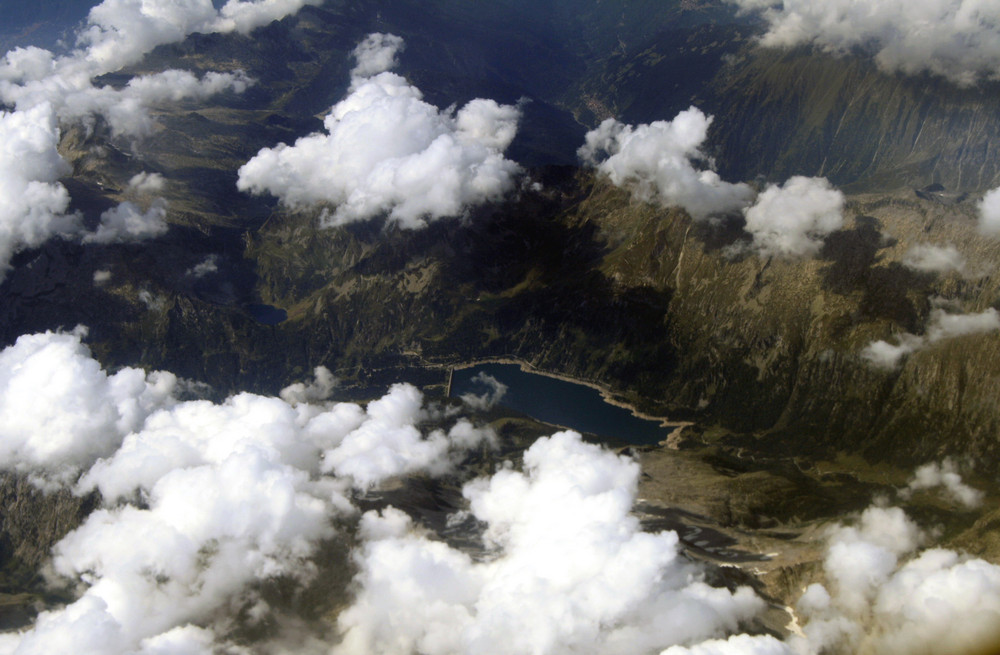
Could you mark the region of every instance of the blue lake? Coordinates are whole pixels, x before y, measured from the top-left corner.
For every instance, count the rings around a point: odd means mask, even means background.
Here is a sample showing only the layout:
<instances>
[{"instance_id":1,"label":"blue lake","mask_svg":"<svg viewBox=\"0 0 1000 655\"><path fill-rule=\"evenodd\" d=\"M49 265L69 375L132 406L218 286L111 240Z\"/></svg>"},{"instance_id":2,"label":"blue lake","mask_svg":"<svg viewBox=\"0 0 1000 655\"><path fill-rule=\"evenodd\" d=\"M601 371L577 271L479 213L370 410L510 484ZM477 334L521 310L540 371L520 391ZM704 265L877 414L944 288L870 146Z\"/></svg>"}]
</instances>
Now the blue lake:
<instances>
[{"instance_id":1,"label":"blue lake","mask_svg":"<svg viewBox=\"0 0 1000 655\"><path fill-rule=\"evenodd\" d=\"M247 309L251 315L257 322L268 325L276 325L287 319L287 312L283 309L264 304L249 304Z\"/></svg>"},{"instance_id":2,"label":"blue lake","mask_svg":"<svg viewBox=\"0 0 1000 655\"><path fill-rule=\"evenodd\" d=\"M459 397L468 393L482 395L491 390L483 383L472 379L484 372L508 387L498 404L544 422L638 445L659 443L669 435L674 426L662 427L659 421L639 418L626 409L605 402L600 392L591 387L521 370L518 365L490 363L453 371L451 397Z\"/></svg>"}]
</instances>

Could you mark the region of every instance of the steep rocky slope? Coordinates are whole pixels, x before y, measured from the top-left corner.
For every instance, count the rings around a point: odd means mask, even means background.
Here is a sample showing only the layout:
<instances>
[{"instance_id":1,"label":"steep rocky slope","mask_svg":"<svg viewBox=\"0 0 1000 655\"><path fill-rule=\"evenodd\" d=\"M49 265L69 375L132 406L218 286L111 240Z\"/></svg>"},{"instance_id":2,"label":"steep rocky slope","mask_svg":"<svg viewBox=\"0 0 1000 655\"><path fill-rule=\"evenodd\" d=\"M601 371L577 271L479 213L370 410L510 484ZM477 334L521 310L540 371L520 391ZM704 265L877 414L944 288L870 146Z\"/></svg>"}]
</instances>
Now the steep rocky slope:
<instances>
[{"instance_id":1,"label":"steep rocky slope","mask_svg":"<svg viewBox=\"0 0 1000 655\"><path fill-rule=\"evenodd\" d=\"M385 4L332 2L246 36L199 36L158 50L135 71L177 66L198 71L245 68L259 83L245 94L155 108L155 131L138 144L112 139L106 127L64 130L60 151L74 169L66 185L91 227L101 212L130 197L126 181L139 170L164 174L171 232L151 243L88 245L56 240L19 254L1 289L0 336L7 345L26 332L89 326L88 342L104 365L159 367L210 385L197 391L218 398L239 390L274 392L325 364L342 380L339 398L372 398L393 381L407 380L440 392L451 365L483 358L516 357L541 369L597 383L636 408L694 422L680 435L681 453L654 447L643 453L642 517L649 529L667 527L664 511L679 507L746 550L786 553L766 566L758 589L787 604L817 575L821 526L905 485L914 466L950 455L964 462L995 507L995 476L1000 470L1000 334L972 334L936 341L902 358L899 368L875 368L861 353L872 341L924 334L942 297L956 313L1000 308L1000 243L976 233L976 203L982 192L1000 182L1000 162L991 142L998 129L996 87L958 90L936 81L886 76L859 58L835 58L802 49L782 54L754 46L755 25L711 3L672 3L661 21L639 22L618 3L596 3L566 22L572 3L556 3L551 15L531 15L527 30L511 14L525 3L499 3L483 18L476 3L437 2L420 23L421 3L399 0ZM411 232L374 220L337 229L319 228L319 208L296 212L235 190L236 169L260 148L311 133L348 86L351 47L369 29L400 30L410 46L403 71L441 107L479 94L509 103L531 94L511 156L531 169L519 192L505 201ZM670 118L693 102L716 116L707 150L726 180L781 180L794 173L825 175L848 190L847 222L813 259L763 258L750 251L740 216L701 224L680 210L638 201L572 162L584 129L610 114L632 122ZM52 544L91 510L96 499L42 495L19 477L0 480L1 628L23 624L46 602L37 572ZM941 530L940 542L997 560L996 511L962 512L928 494L906 508ZM926 243L955 246L967 260L962 270L934 275L904 265L911 247ZM503 437L519 448L550 429L505 417L496 422ZM258 302L286 311L288 319L269 326L254 317ZM393 501L419 515L430 501L408 488ZM341 566L314 594L344 590L349 569ZM333 611L309 595L295 610ZM341 543L326 556L339 565L347 556ZM712 557L687 538L688 554ZM121 86L126 74L102 81Z\"/></svg>"},{"instance_id":2,"label":"steep rocky slope","mask_svg":"<svg viewBox=\"0 0 1000 655\"><path fill-rule=\"evenodd\" d=\"M592 124L611 115L631 124L670 119L693 103L715 117L708 149L724 179L781 181L794 174L826 176L836 184L862 192L938 183L957 191L984 191L1000 184L1000 160L993 142L998 131L997 105L1000 100L1000 85L986 83L963 89L941 78L884 73L864 53L836 56L805 46L787 50L760 47L755 40L762 30L750 17L732 18L718 7L684 14L690 22L661 27L595 59L564 100L582 121Z\"/></svg>"},{"instance_id":3,"label":"steep rocky slope","mask_svg":"<svg viewBox=\"0 0 1000 655\"><path fill-rule=\"evenodd\" d=\"M384 229L378 221L335 230L316 230L316 213L275 212L253 234L220 227L206 233L177 227L154 248L122 245L93 249L57 242L32 255L10 276L4 328L10 339L26 331L88 324L93 345L110 366L141 363L213 384L220 393L243 388L273 392L323 363L364 389L383 374L435 385L443 381L438 366L485 357L517 356L541 368L599 382L642 408L720 425L742 433L767 432L753 447L786 449L817 456L835 451L862 452L877 459L916 463L945 454L969 454L992 468L997 446L996 335L981 334L940 341L907 357L899 370L880 370L859 356L871 341L925 332L933 297L949 297L957 312L981 312L998 302L998 281L993 267L1000 245L975 233L974 203L947 204L917 196L912 189L850 197L847 228L830 236L818 259L766 259L732 250L746 239L738 223L696 224L682 211L632 201L627 192L566 168L536 172L545 189L418 232ZM954 244L968 259L964 275L919 273L901 264L910 247L922 243ZM288 321L267 326L254 320L246 304L261 301L288 311ZM212 253L220 270L200 278L190 271ZM96 270L112 271L111 280L95 286Z\"/></svg>"},{"instance_id":4,"label":"steep rocky slope","mask_svg":"<svg viewBox=\"0 0 1000 655\"><path fill-rule=\"evenodd\" d=\"M515 65L498 69L499 45L515 29L510 2L483 17L479 42L469 45L467 31L448 47L449 26L471 25L472 7L441 2L419 22L410 3L401 0L381 7L329 3L258 31L253 36L198 36L156 51L137 71L173 66L196 70L245 68L259 83L242 96L223 95L208 105L167 104L157 109L155 132L138 144L114 142L104 128L65 131L61 151L73 167L72 196L89 221L128 195L125 182L139 170L164 174L173 229L155 244L85 247L59 241L22 254L3 288L8 301L0 325L7 343L23 332L88 324L95 348L110 366L141 362L214 384L221 394L238 387L273 391L323 362L364 387L376 372L407 368L424 383L440 382L440 373L423 367L489 356L517 356L545 368L606 384L638 405L722 425L737 432L768 432L757 446L865 451L873 456L917 460L949 452L974 454L986 462L994 451L995 399L991 391L994 336L970 336L938 343L909 357L900 371L874 370L858 357L865 344L901 332L923 332L934 295L950 297L966 312L982 311L997 301L991 267L997 247L973 232L975 194L957 205L914 195L910 183L945 182L952 191L981 191L995 183L993 87L958 91L938 82L887 76L857 58L840 59L803 50L780 54L753 45L754 24L711 2L671 5L663 21L639 24L606 7L583 12L570 21L585 37L579 44L545 44L544 24L566 25L564 5L530 16L518 57L546 48L568 68L544 73ZM525 108L524 136L511 153L565 153L574 131L536 139L567 115L530 109L558 101L593 119L610 110L629 120L649 120L698 99L717 116L708 148L727 179L780 178L791 173L825 174L854 190L881 190L851 197L848 228L830 237L818 260L784 261L731 252L744 238L738 220L716 226L693 224L683 212L630 201L628 194L566 166L532 169L544 188L419 232L400 231L377 222L317 231L316 212L295 213L235 191L236 169L260 148L316 130L317 116L341 96L348 80L349 49L374 22L382 29L407 28L408 64L402 69L441 103L479 93L510 102L527 90L542 96ZM956 245L970 259L967 274L936 277L900 265L907 248L922 241ZM256 301L286 309L290 320L274 326L256 322L248 308ZM211 256L215 271L201 278L192 271ZM97 271L110 271L107 283L93 284ZM609 32L621 37L618 46L600 41ZM426 39L444 39L442 47L427 49Z\"/></svg>"},{"instance_id":5,"label":"steep rocky slope","mask_svg":"<svg viewBox=\"0 0 1000 655\"><path fill-rule=\"evenodd\" d=\"M774 181L795 174L824 175L837 184L861 190L882 190L900 185L923 186L934 182L960 191L984 191L1000 184L1000 160L993 143L1000 127L996 110L1000 89L996 83L962 90L946 81L929 77L912 77L882 73L868 58L823 56L804 48L787 52L756 48L731 59L713 82L714 99L707 104L720 118L715 126L720 170L739 180L761 175Z\"/></svg>"},{"instance_id":6,"label":"steep rocky slope","mask_svg":"<svg viewBox=\"0 0 1000 655\"><path fill-rule=\"evenodd\" d=\"M47 563L54 545L81 522L97 505L97 498L92 494L82 497L63 491L47 493L36 487L26 476L5 472L0 477L0 555L0 630L18 628L30 622L44 602L59 602L64 594L45 584L41 573L43 565Z\"/></svg>"},{"instance_id":7,"label":"steep rocky slope","mask_svg":"<svg viewBox=\"0 0 1000 655\"><path fill-rule=\"evenodd\" d=\"M947 296L968 312L981 312L997 302L997 283L992 271L998 245L976 234L971 206L949 206L918 198L911 190L888 194L852 197L848 206L854 222L829 238L818 260L763 259L750 255L729 258L687 222L667 211L638 225L608 206L595 217L610 234L631 234L624 246L604 260L609 276L622 280L649 279L653 286L670 289L673 297L668 314L670 334L682 361L666 395L677 407L723 417L727 425L740 430L769 429L785 447L806 451L826 447L915 462L947 452L974 454L991 467L996 450L995 419L987 417L998 401L990 381L996 377L996 335L972 335L942 341L909 357L899 371L875 369L859 356L864 345L902 331L923 333L931 296ZM916 272L900 264L909 248L922 242L953 243L968 256L972 280L953 273L942 276Z\"/></svg>"},{"instance_id":8,"label":"steep rocky slope","mask_svg":"<svg viewBox=\"0 0 1000 655\"><path fill-rule=\"evenodd\" d=\"M250 251L257 260L265 299L290 310L289 330L318 322L337 352L355 361L381 356L414 363L512 354L545 368L605 383L639 403L653 403L677 416L718 422L737 432L768 432L755 446L789 448L810 455L839 449L912 464L946 454L971 454L990 467L996 450L995 379L997 335L981 334L940 341L908 357L898 371L875 368L860 356L867 343L903 332L924 332L932 297L945 296L964 312L980 312L997 302L997 281L991 267L1000 246L976 234L971 207L921 199L911 191L851 197L849 227L831 236L819 258L810 260L765 259L731 249L742 237L738 227L695 225L683 212L637 203L605 183L587 179L550 187L543 197L528 195L502 212L420 234L393 232L377 235L361 230L312 234L301 223L308 218L285 216L264 227ZM900 263L910 247L922 242L955 243L967 255L969 275L920 273Z\"/></svg>"}]
</instances>

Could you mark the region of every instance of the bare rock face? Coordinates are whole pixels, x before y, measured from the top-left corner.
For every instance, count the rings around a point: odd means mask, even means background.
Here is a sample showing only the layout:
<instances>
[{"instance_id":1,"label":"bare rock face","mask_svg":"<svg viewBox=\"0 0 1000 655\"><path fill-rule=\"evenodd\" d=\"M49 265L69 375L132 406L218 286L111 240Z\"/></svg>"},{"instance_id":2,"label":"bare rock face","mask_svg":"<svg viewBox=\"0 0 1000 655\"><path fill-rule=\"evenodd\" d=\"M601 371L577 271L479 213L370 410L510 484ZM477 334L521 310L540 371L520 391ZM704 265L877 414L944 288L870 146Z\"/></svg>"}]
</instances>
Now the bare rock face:
<instances>
[{"instance_id":1,"label":"bare rock face","mask_svg":"<svg viewBox=\"0 0 1000 655\"><path fill-rule=\"evenodd\" d=\"M69 491L45 492L34 485L23 475L12 473L0 473L0 630L16 629L30 624L40 610L54 603L65 602L64 593L46 581L43 576L44 567L50 556L52 547L69 532L77 527L96 506L98 501L96 494L80 497L72 495Z\"/></svg>"},{"instance_id":2,"label":"bare rock face","mask_svg":"<svg viewBox=\"0 0 1000 655\"><path fill-rule=\"evenodd\" d=\"M97 497L93 494L82 497L75 496L67 490L44 492L35 486L23 475L3 472L0 476L0 593L29 590L38 591L41 587L40 569L50 556L51 548L64 536L79 525L85 516L96 507Z\"/></svg>"},{"instance_id":3,"label":"bare rock face","mask_svg":"<svg viewBox=\"0 0 1000 655\"><path fill-rule=\"evenodd\" d=\"M582 207L609 244L622 244L603 258L602 271L623 286L642 281L671 295L663 333L677 350L677 369L661 373L667 387L656 390L675 412L723 424L733 430L768 434L749 447L767 449L770 443L803 455L822 456L825 450L861 453L872 459L913 465L948 454L971 455L985 468L996 462L996 386L984 382L997 377L997 332L988 331L932 340L891 366L878 366L862 357L865 347L880 339L895 344L903 333L924 336L930 327L933 305L948 297L947 312L969 314L988 311L998 296L998 281L991 264L1000 253L1000 244L977 234L974 211L968 204L948 205L918 197L910 191L849 196L844 229L831 235L816 258L779 259L746 252L734 257L725 247L742 243L738 234L719 248L719 233L700 232L679 211L662 210L656 215L622 208L623 199L616 191L596 191ZM907 265L907 253L920 244L953 244L966 260L962 271L924 272Z\"/></svg>"},{"instance_id":4,"label":"bare rock face","mask_svg":"<svg viewBox=\"0 0 1000 655\"><path fill-rule=\"evenodd\" d=\"M797 174L824 175L838 184L866 190L884 189L911 184L918 187L935 183L957 191L984 191L1000 183L1000 160L990 146L1000 121L995 110L995 89L984 87L959 89L945 80L885 74L865 57L837 57L819 54L807 48L785 51L758 48L742 53L742 57L723 69L713 83L719 100L716 138L723 144L717 157L723 171L744 180L760 174L774 180Z\"/></svg>"},{"instance_id":5,"label":"bare rock face","mask_svg":"<svg viewBox=\"0 0 1000 655\"><path fill-rule=\"evenodd\" d=\"M1000 184L1000 159L992 145L1000 123L996 108L995 82L964 89L938 77L893 75L879 70L870 57L860 54L838 56L805 46L787 50L758 46L751 24L701 19L705 22L677 30L670 38L651 38L626 52L618 52L588 69L575 96L565 99L581 119L593 124L610 115L634 124L669 119L692 104L714 117L707 149L724 179L781 181L793 175L818 175L856 191L877 191L909 186L938 201L953 204L966 193L981 193Z\"/></svg>"},{"instance_id":6,"label":"bare rock face","mask_svg":"<svg viewBox=\"0 0 1000 655\"><path fill-rule=\"evenodd\" d=\"M319 363L358 379L373 370L397 373L474 358L515 356L552 371L601 382L640 407L711 423L739 432L767 434L756 447L787 449L809 456L842 449L884 459L966 454L996 463L998 415L994 379L996 338L972 334L915 352L890 371L871 368L859 354L872 341L925 332L932 297L947 296L968 312L986 310L1000 297L999 279L989 268L1000 249L974 233L976 193L1000 183L997 149L984 147L1000 129L992 90L947 88L940 82L885 75L862 58L837 58L812 50L770 51L753 45L753 26L728 11L670 4L652 26L636 6L621 44L596 39L619 13L599 4L581 13L562 38L588 34L574 83L544 84L544 73L527 69L519 83L569 110L586 103L607 106L628 122L668 119L693 102L715 116L706 149L725 180L782 179L792 174L824 175L855 190L880 189L876 194L850 196L846 227L828 238L820 257L802 260L765 259L739 248L748 242L739 216L710 225L694 222L680 210L632 201L628 193L567 166L530 171L543 188L414 233L387 228L377 220L334 230L318 229L319 208L293 212L237 192L234 171L260 148L317 130L316 114L341 97L363 9L313 8L248 40L235 36L195 37L176 47L160 49L143 65L207 69L238 56L259 84L243 98L221 99L218 106L162 108L156 131L144 145L144 166L166 175L173 227L156 245L83 248L54 243L27 254L10 275L0 331L9 343L19 334L81 323L91 326L93 350L109 368L139 364L211 383L221 395L243 389L273 393ZM98 131L66 130L61 153L74 166L73 202L90 215L121 200L134 164ZM958 245L969 261L966 271L935 275L905 267L907 249L922 243ZM464 70L453 61L414 69L419 85L453 91ZM287 310L287 322L262 325L245 309L256 302ZM188 273L209 256L218 257L219 272L201 280ZM419 29L446 34L449 16L437 14ZM97 288L91 273L113 270L111 280ZM668 26L685 38L662 39Z\"/></svg>"},{"instance_id":7,"label":"bare rock face","mask_svg":"<svg viewBox=\"0 0 1000 655\"><path fill-rule=\"evenodd\" d=\"M311 213L278 213L246 242L246 257L256 265L255 292L264 302L286 310L289 319L275 326L257 323L237 306L210 303L182 285L129 272L101 288L137 308L91 323L95 353L112 353L111 366L138 363L211 383L221 395L246 388L272 393L320 363L336 371L347 387L372 385L371 372L433 384L434 366L487 357L517 357L545 370L599 382L641 409L753 436L747 448L816 458L843 451L910 467L946 456L972 456L984 470L997 465L1000 396L991 381L1000 375L997 332L980 332L932 341L888 367L875 366L861 355L869 344L881 340L895 344L904 333L926 338L935 304L947 297L951 313L984 313L1000 298L1000 277L991 267L1000 257L1000 242L978 235L973 202L949 204L918 196L912 189L848 196L844 228L832 234L815 258L763 257L751 249L738 217L713 225L694 222L683 211L632 200L627 192L583 173L549 181L545 189L482 212L465 222L445 222L418 233L384 230L378 222L337 230L316 230ZM963 269L928 273L906 264L912 248L926 244L954 246L964 259ZM143 288L164 301L158 310L145 309L135 296ZM182 244L168 244L159 250L163 262L180 255Z\"/></svg>"}]
</instances>

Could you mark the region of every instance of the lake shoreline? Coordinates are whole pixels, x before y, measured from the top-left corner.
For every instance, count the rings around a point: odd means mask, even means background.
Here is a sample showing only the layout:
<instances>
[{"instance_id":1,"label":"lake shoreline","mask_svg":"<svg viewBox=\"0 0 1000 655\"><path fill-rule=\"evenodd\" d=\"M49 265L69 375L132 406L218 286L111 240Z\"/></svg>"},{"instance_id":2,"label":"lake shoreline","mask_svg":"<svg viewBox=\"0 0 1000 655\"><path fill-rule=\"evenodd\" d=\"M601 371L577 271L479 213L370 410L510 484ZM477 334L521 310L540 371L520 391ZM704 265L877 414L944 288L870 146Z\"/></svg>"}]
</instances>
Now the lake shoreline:
<instances>
[{"instance_id":1,"label":"lake shoreline","mask_svg":"<svg viewBox=\"0 0 1000 655\"><path fill-rule=\"evenodd\" d=\"M690 421L680 421L672 420L665 416L654 416L641 412L634 406L616 399L609 388L593 381L576 378L568 375L546 371L536 367L529 362L517 358L505 357L489 357L456 364L440 366L452 371L472 368L485 364L517 365L522 372L539 375L578 385L585 386L598 391L603 401L607 404L627 410L635 417L639 419L658 422L660 427L666 428L671 427L675 429L660 443L672 448L679 438L679 433L683 428L695 424ZM450 387L448 391L450 396Z\"/></svg>"}]
</instances>

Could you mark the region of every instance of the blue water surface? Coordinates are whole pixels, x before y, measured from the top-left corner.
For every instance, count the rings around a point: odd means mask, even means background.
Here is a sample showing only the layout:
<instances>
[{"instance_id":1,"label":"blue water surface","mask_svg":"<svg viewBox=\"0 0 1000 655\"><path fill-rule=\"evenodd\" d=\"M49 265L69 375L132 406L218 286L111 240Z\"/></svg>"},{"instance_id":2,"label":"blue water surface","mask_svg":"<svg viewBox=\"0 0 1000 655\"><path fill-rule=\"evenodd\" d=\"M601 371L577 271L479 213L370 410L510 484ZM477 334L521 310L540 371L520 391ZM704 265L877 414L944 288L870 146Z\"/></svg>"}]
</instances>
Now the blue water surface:
<instances>
[{"instance_id":1,"label":"blue water surface","mask_svg":"<svg viewBox=\"0 0 1000 655\"><path fill-rule=\"evenodd\" d=\"M591 387L521 370L517 364L488 363L453 371L451 397L459 397L468 393L481 395L490 390L486 385L472 379L481 373L486 373L508 387L499 404L544 422L638 445L655 444L665 439L675 427L661 427L661 422L637 417L628 410L605 402L599 391Z\"/></svg>"},{"instance_id":2,"label":"blue water surface","mask_svg":"<svg viewBox=\"0 0 1000 655\"><path fill-rule=\"evenodd\" d=\"M283 309L264 304L250 304L247 308L252 317L258 322L267 325L276 325L287 319L287 312Z\"/></svg>"}]
</instances>

